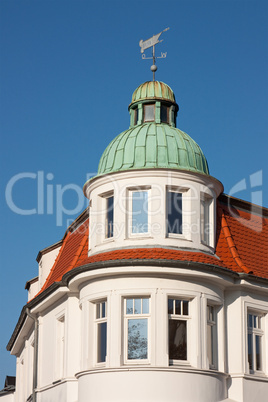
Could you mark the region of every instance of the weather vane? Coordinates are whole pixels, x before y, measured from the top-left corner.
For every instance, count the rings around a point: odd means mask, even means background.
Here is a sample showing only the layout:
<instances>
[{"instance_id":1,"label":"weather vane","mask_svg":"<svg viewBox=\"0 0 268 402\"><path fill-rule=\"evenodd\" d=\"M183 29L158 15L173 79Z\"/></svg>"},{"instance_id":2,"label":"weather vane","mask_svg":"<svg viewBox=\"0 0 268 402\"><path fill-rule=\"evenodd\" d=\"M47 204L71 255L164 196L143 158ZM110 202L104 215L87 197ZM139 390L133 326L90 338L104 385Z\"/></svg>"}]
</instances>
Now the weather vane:
<instances>
[{"instance_id":1,"label":"weather vane","mask_svg":"<svg viewBox=\"0 0 268 402\"><path fill-rule=\"evenodd\" d=\"M155 45L163 41L164 40L159 40L160 35L164 32L170 29L168 28L166 28L158 34L157 34L153 36L147 40L146 41L140 40L139 45L141 48L142 58L145 59L153 59L153 65L151 66L151 70L153 73L153 81L155 81L155 72L157 71L157 67L155 63L156 59L165 58L166 58L167 52L165 53L161 52L161 56L157 57L155 55ZM146 57L145 53L144 55L144 50L149 48L152 47L152 57Z\"/></svg>"}]
</instances>

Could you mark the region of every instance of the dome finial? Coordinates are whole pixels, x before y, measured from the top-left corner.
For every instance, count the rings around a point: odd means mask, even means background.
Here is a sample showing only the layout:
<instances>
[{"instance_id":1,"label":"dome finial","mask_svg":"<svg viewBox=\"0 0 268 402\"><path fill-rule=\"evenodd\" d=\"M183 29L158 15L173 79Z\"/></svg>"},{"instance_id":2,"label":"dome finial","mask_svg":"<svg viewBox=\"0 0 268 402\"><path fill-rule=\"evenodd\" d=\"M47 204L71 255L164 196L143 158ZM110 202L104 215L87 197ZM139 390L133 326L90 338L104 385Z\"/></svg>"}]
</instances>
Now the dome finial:
<instances>
[{"instance_id":1,"label":"dome finial","mask_svg":"<svg viewBox=\"0 0 268 402\"><path fill-rule=\"evenodd\" d=\"M153 59L153 65L151 66L151 70L153 73L153 81L155 81L155 72L157 71L157 67L155 63L156 59L165 58L166 58L167 52L165 53L161 52L161 56L160 57L156 57L155 54L155 45L158 43L162 42L164 40L159 40L160 35L164 32L170 29L168 28L166 28L158 34L157 34L153 36L147 40L146 41L140 40L139 45L141 48L141 53L144 53L144 50L151 47L153 48L152 51L152 57L146 57L146 55L144 54L142 54L142 58L145 59Z\"/></svg>"}]
</instances>

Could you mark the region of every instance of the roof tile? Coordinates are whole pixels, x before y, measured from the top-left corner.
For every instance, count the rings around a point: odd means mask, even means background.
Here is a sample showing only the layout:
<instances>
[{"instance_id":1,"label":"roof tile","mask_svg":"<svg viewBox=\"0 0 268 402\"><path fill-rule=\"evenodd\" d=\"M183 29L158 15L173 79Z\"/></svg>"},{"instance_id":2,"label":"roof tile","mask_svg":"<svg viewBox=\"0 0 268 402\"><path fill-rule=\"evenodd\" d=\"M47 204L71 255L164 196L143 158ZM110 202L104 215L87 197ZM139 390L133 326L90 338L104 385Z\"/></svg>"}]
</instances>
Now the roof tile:
<instances>
[{"instance_id":1,"label":"roof tile","mask_svg":"<svg viewBox=\"0 0 268 402\"><path fill-rule=\"evenodd\" d=\"M147 248L123 249L100 253L92 256L88 257L88 219L75 230L68 233L64 240L57 258L40 293L56 282L60 282L64 274L77 267L98 262L121 260L159 260L197 262L226 268L230 271L252 273L257 276L268 279L268 219L244 211L218 204L217 213L217 242L215 255L210 255L200 252L193 251L175 250L157 247Z\"/></svg>"}]
</instances>

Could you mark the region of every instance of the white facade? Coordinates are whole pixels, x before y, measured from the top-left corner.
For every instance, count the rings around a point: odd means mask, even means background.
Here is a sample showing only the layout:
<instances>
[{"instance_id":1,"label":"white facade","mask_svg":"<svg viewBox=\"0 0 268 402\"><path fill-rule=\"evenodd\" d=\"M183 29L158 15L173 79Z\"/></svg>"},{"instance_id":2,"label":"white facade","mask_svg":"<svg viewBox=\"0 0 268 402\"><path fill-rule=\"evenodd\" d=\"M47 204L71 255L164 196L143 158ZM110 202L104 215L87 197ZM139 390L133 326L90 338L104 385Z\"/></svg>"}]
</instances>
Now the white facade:
<instances>
[{"instance_id":1,"label":"white facade","mask_svg":"<svg viewBox=\"0 0 268 402\"><path fill-rule=\"evenodd\" d=\"M224 401L249 402L266 402L268 393L268 280L244 273L232 238L228 238L228 251L237 265L237 270L225 266L217 254L217 202L223 188L220 182L206 173L167 168L128 170L97 176L86 183L84 190L89 202L89 218L85 214L79 217L62 242L42 251L38 258L39 266L38 280L29 281L27 286L30 302L25 306L8 346L10 351L17 357L17 384L13 402L37 401L44 402L216 402ZM68 245L67 240L77 233L88 218L89 230L79 244L70 246L71 257L61 279L55 275L55 282L46 286L50 273L57 269L57 264ZM158 258L137 256L138 250L160 253ZM84 262L77 263L87 239L89 244ZM174 211L169 200L176 200L178 225L174 227ZM125 258L123 251L132 252L132 257ZM172 252L181 252L178 257L168 257ZM115 258L113 252L118 252L119 256ZM189 254L195 257L186 259Z\"/></svg>"},{"instance_id":2,"label":"white facade","mask_svg":"<svg viewBox=\"0 0 268 402\"><path fill-rule=\"evenodd\" d=\"M247 312L252 311L262 314L263 345L267 344L268 315L267 286L253 285L241 280L230 278L228 274L205 273L188 267L173 268L166 266L144 266L105 268L79 274L71 279L68 287L32 309L32 313L39 317L39 336L37 401L44 401L123 401L221 401L228 397L239 402L265 401L268 387L267 373L268 361L267 347L262 352L263 364L261 372L250 373L247 361ZM133 298L149 297L148 332L148 359L144 361L127 361L127 331L124 310L124 299ZM189 316L187 316L187 361L170 362L168 351L168 321L167 304L169 298L189 301ZM29 340L20 335L12 353L20 346L17 356L17 388L15 402L25 401L31 393L33 358L33 331L29 330ZM94 309L97 302L107 300L107 357L104 363L97 363L97 339ZM216 313L215 368L209 368L207 325L207 305L214 307Z\"/></svg>"}]
</instances>

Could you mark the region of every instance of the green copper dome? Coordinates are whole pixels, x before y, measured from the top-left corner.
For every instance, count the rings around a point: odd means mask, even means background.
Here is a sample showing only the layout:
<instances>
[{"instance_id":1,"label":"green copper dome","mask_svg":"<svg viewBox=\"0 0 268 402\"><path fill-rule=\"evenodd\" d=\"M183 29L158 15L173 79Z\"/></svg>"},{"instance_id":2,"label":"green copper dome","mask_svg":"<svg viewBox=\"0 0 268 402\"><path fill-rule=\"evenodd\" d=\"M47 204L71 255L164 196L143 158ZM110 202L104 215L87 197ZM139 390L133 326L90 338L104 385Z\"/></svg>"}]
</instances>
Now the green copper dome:
<instances>
[{"instance_id":1,"label":"green copper dome","mask_svg":"<svg viewBox=\"0 0 268 402\"><path fill-rule=\"evenodd\" d=\"M209 174L208 164L202 151L195 141L187 134L182 131L167 124L151 122L153 123L146 123L132 127L118 135L108 146L105 150L100 160L98 170L98 176L104 174L132 169L159 168L169 168Z\"/></svg>"},{"instance_id":2,"label":"green copper dome","mask_svg":"<svg viewBox=\"0 0 268 402\"><path fill-rule=\"evenodd\" d=\"M175 96L171 88L166 84L162 82L158 81L147 81L139 86L134 92L132 96L132 100L130 106L128 107L130 107L134 104L140 101L159 99L157 100L163 100L174 104L177 106L175 99Z\"/></svg>"},{"instance_id":3,"label":"green copper dome","mask_svg":"<svg viewBox=\"0 0 268 402\"><path fill-rule=\"evenodd\" d=\"M157 81L149 81L141 85L134 91L131 104L129 105L130 121L130 128L117 136L108 146L104 152L100 160L98 170L98 176L104 174L132 169L161 168L166 168L184 170L206 174L210 174L205 156L200 148L192 138L182 131L176 128L176 119L178 108L173 91L167 84Z\"/></svg>"}]
</instances>

